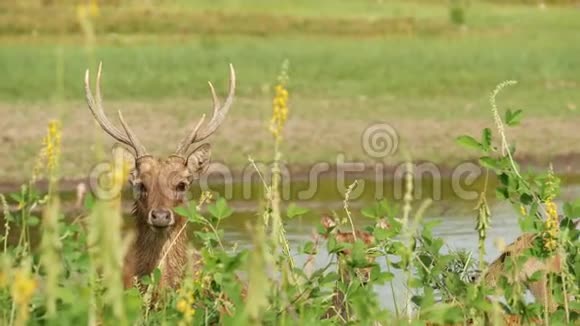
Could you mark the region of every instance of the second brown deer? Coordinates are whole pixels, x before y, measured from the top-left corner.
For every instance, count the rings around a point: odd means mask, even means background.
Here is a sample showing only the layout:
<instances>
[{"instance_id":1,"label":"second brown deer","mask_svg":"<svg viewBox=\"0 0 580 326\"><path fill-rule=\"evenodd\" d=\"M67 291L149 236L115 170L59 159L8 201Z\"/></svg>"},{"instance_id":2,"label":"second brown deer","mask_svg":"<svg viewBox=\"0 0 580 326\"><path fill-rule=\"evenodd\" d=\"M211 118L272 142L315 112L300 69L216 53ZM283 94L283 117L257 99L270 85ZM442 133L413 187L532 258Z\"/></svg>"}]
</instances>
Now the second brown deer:
<instances>
[{"instance_id":1,"label":"second brown deer","mask_svg":"<svg viewBox=\"0 0 580 326\"><path fill-rule=\"evenodd\" d=\"M495 287L501 277L506 277L509 282L524 282L537 272L540 272L540 279L529 283L528 287L533 296L539 303L547 306L550 311L554 311L556 307L549 291L547 273L562 273L562 260L559 253L545 259L541 259L537 257L531 257L527 259L519 269L512 272L508 271L506 267L508 259L514 261L532 247L534 241L539 235L531 233L525 233L519 237L506 247L500 255L488 266L487 270L483 275L483 281L487 286Z\"/></svg>"},{"instance_id":2,"label":"second brown deer","mask_svg":"<svg viewBox=\"0 0 580 326\"><path fill-rule=\"evenodd\" d=\"M235 89L235 70L230 64L229 92L225 101L221 105L211 83L209 85L213 101L213 115L209 123L203 125L205 114L186 137L182 139L174 153L162 159L150 155L136 135L124 120L120 110L118 114L122 129L120 130L111 123L104 113L100 88L102 65L99 65L96 82L96 93L94 97L90 87L88 69L85 76L85 92L89 110L103 130L118 142L127 146L132 150L134 160L129 179L134 191L135 199L133 213L136 219L136 236L125 257L123 269L123 280L125 287L131 287L138 278L151 274L158 266L161 270L160 287L178 287L190 257L187 257L187 233L182 229L187 219L173 212L173 208L185 202L190 185L202 175L208 168L211 150L209 144L203 144L189 152L191 144L199 143L213 134L223 122L233 102Z\"/></svg>"}]
</instances>

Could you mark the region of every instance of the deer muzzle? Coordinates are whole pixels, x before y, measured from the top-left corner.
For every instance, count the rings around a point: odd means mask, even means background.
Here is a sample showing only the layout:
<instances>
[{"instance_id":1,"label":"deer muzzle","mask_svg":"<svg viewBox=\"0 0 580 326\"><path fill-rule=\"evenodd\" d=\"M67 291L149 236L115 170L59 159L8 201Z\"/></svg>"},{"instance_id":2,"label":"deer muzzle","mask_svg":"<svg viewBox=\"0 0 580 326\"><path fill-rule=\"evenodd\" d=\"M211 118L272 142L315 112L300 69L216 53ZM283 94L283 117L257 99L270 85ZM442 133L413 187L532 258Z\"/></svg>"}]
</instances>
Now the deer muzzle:
<instances>
[{"instance_id":1,"label":"deer muzzle","mask_svg":"<svg viewBox=\"0 0 580 326\"><path fill-rule=\"evenodd\" d=\"M162 208L158 208L149 210L148 219L148 224L156 228L165 228L174 225L175 219L172 211L168 209Z\"/></svg>"}]
</instances>

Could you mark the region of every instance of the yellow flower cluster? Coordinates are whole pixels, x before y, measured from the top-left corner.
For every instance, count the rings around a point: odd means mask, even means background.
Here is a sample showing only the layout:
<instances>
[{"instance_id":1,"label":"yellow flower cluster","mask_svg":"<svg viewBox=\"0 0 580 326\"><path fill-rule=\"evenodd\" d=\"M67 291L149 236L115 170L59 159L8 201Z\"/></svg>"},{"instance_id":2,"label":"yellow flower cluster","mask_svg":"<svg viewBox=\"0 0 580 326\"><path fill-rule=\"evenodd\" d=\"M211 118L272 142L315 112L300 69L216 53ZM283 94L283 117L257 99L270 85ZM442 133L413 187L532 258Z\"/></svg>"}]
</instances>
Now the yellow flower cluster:
<instances>
[{"instance_id":1,"label":"yellow flower cluster","mask_svg":"<svg viewBox=\"0 0 580 326\"><path fill-rule=\"evenodd\" d=\"M558 185L558 181L554 174L553 170L554 169L550 168L546 181L545 186L545 204L547 216L546 215L545 226L546 231L544 235L544 246L546 250L550 251L554 251L558 245L557 240L559 232L559 220L557 208L556 204L554 203L554 199L557 193Z\"/></svg>"},{"instance_id":2,"label":"yellow flower cluster","mask_svg":"<svg viewBox=\"0 0 580 326\"><path fill-rule=\"evenodd\" d=\"M273 113L270 125L270 130L276 139L280 138L284 125L287 119L288 112L288 108L287 104L288 100L288 92L282 84L278 84L275 88L275 96L273 102Z\"/></svg>"},{"instance_id":3,"label":"yellow flower cluster","mask_svg":"<svg viewBox=\"0 0 580 326\"><path fill-rule=\"evenodd\" d=\"M37 288L37 283L34 277L30 272L30 264L26 264L18 269L13 271L12 275L12 279L3 281L11 283L10 292L15 308L18 307L18 311L14 325L26 325L29 318L29 304ZM4 277L8 277L6 274Z\"/></svg>"},{"instance_id":4,"label":"yellow flower cluster","mask_svg":"<svg viewBox=\"0 0 580 326\"><path fill-rule=\"evenodd\" d=\"M544 197L546 201L546 202L551 201L557 196L559 185L559 181L557 177L555 176L554 171L552 166L551 165L545 182Z\"/></svg>"},{"instance_id":5,"label":"yellow flower cluster","mask_svg":"<svg viewBox=\"0 0 580 326\"><path fill-rule=\"evenodd\" d=\"M204 204L208 204L212 201L213 197L213 193L210 191L203 191L200 196L199 202L196 208L198 209L199 211Z\"/></svg>"},{"instance_id":6,"label":"yellow flower cluster","mask_svg":"<svg viewBox=\"0 0 580 326\"><path fill-rule=\"evenodd\" d=\"M523 216L527 216L527 214L526 207L524 205L520 205L520 214Z\"/></svg>"},{"instance_id":7,"label":"yellow flower cluster","mask_svg":"<svg viewBox=\"0 0 580 326\"><path fill-rule=\"evenodd\" d=\"M98 0L89 0L87 4L79 4L77 7L77 18L80 19L86 19L86 17L93 17L91 18L98 17L100 14L100 10L98 2Z\"/></svg>"},{"instance_id":8,"label":"yellow flower cluster","mask_svg":"<svg viewBox=\"0 0 580 326\"><path fill-rule=\"evenodd\" d=\"M15 274L11 290L11 294L14 301L17 305L27 305L35 291L37 286L36 281L23 271L21 269Z\"/></svg>"},{"instance_id":9,"label":"yellow flower cluster","mask_svg":"<svg viewBox=\"0 0 580 326\"><path fill-rule=\"evenodd\" d=\"M176 308L183 316L182 324L191 324L192 321L195 314L194 303L195 302L194 293L189 289L183 288L179 290L179 297L176 304Z\"/></svg>"},{"instance_id":10,"label":"yellow flower cluster","mask_svg":"<svg viewBox=\"0 0 580 326\"><path fill-rule=\"evenodd\" d=\"M548 215L545 222L546 232L544 235L544 245L546 250L551 251L555 250L557 246L557 239L559 231L559 221L557 209L556 205L553 201L549 201L545 203L547 214Z\"/></svg>"},{"instance_id":11,"label":"yellow flower cluster","mask_svg":"<svg viewBox=\"0 0 580 326\"><path fill-rule=\"evenodd\" d=\"M61 134L61 129L59 121L55 120L50 120L48 127L48 131L47 135L44 140L47 162L47 167L50 171L54 171L56 169L58 162L58 157L60 156Z\"/></svg>"},{"instance_id":12,"label":"yellow flower cluster","mask_svg":"<svg viewBox=\"0 0 580 326\"><path fill-rule=\"evenodd\" d=\"M41 174L46 162L46 170L49 176L53 176L58 166L58 160L60 156L61 140L62 136L60 122L56 120L51 120L48 125L47 135L43 139L42 148L36 160L32 175L32 182L36 181Z\"/></svg>"},{"instance_id":13,"label":"yellow flower cluster","mask_svg":"<svg viewBox=\"0 0 580 326\"><path fill-rule=\"evenodd\" d=\"M111 180L109 180L113 189L118 189L120 192L124 183L128 176L131 169L129 162L125 159L123 150L117 147L113 152L113 167L111 176Z\"/></svg>"},{"instance_id":14,"label":"yellow flower cluster","mask_svg":"<svg viewBox=\"0 0 580 326\"><path fill-rule=\"evenodd\" d=\"M289 93L286 87L288 80L288 61L285 61L282 66L282 71L278 78L278 82L275 88L275 95L273 101L273 111L272 118L270 124L270 130L274 136L277 142L281 139L281 134L284 126L287 119L288 113L288 103Z\"/></svg>"}]
</instances>

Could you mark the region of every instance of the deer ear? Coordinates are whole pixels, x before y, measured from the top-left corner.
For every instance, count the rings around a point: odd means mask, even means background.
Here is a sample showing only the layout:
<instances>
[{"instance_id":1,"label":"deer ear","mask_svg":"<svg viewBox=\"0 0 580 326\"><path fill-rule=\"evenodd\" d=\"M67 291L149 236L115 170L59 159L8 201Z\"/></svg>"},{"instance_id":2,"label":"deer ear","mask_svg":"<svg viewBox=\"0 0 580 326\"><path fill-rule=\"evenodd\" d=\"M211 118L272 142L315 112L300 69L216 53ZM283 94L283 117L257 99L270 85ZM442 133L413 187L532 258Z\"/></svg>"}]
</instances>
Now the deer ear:
<instances>
[{"instance_id":1,"label":"deer ear","mask_svg":"<svg viewBox=\"0 0 580 326\"><path fill-rule=\"evenodd\" d=\"M189 170L192 175L198 175L204 172L208 168L211 154L211 145L206 143L198 147L188 156L187 161L187 166Z\"/></svg>"}]
</instances>

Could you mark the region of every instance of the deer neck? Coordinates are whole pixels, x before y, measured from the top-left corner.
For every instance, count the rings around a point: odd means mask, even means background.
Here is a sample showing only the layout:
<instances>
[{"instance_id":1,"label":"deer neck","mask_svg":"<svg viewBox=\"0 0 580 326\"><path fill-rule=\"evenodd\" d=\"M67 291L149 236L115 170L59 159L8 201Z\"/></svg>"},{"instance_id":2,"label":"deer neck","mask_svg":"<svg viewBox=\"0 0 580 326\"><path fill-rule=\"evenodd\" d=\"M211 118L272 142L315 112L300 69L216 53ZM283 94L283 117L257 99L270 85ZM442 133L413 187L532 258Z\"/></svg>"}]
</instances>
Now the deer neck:
<instances>
[{"instance_id":1,"label":"deer neck","mask_svg":"<svg viewBox=\"0 0 580 326\"><path fill-rule=\"evenodd\" d=\"M134 274L139 277L151 274L156 268L160 268L162 276L162 283L174 287L178 284L180 278L187 261L186 255L187 249L187 233L184 227L185 222L183 218L176 218L176 223L170 230L161 232L154 230L146 223L138 223L136 236L131 253L134 267ZM144 220L138 216L137 216L140 222Z\"/></svg>"}]
</instances>

